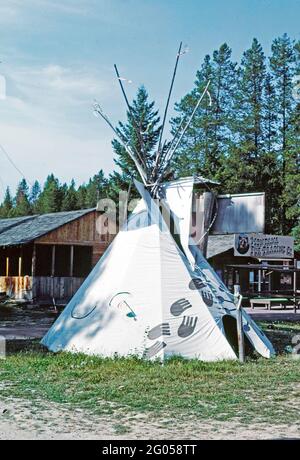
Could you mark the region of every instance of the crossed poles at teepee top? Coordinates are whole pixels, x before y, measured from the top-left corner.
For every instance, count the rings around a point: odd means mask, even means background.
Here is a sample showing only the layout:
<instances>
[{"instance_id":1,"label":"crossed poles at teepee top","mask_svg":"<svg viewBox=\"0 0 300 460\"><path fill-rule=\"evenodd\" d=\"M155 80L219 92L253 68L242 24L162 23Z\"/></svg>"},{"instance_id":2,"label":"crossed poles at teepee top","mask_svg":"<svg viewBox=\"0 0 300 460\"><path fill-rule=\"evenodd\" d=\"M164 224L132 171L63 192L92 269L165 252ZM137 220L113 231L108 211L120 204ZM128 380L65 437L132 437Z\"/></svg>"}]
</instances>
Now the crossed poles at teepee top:
<instances>
[{"instance_id":1,"label":"crossed poles at teepee top","mask_svg":"<svg viewBox=\"0 0 300 460\"><path fill-rule=\"evenodd\" d=\"M99 116L107 123L119 140L134 163L138 171L145 186L150 188L151 195L155 197L167 169L186 132L191 124L196 113L205 95L208 94L210 105L212 103L209 91L210 80L207 84L203 92L199 97L191 115L184 126L185 119L183 118L173 137L167 149L166 147L167 141L163 141L163 134L165 126L171 97L180 57L188 52L186 47L182 52L182 42L181 42L176 56L176 60L164 113L162 125L159 138L154 168L152 170L148 162L144 143L143 134L133 115L132 108L129 102L124 88L123 81L115 64L114 66L117 78L127 107L132 120L133 126L139 142L141 151L131 146L118 129L114 127L108 116L104 113L99 103L95 101L94 108L95 115Z\"/></svg>"}]
</instances>

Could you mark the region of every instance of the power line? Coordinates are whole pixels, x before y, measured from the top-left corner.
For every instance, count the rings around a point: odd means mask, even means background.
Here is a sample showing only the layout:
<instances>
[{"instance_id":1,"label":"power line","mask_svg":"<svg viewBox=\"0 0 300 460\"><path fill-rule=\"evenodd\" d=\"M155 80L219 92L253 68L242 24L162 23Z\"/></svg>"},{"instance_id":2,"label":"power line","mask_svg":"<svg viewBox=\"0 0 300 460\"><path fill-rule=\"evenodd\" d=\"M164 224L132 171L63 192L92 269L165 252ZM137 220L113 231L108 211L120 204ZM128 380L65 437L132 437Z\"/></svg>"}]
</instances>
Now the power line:
<instances>
[{"instance_id":1,"label":"power line","mask_svg":"<svg viewBox=\"0 0 300 460\"><path fill-rule=\"evenodd\" d=\"M5 156L7 158L10 163L14 168L28 183L28 184L32 186L31 182L27 179L25 175L15 163L10 156L3 146L0 143L0 148Z\"/></svg>"}]
</instances>

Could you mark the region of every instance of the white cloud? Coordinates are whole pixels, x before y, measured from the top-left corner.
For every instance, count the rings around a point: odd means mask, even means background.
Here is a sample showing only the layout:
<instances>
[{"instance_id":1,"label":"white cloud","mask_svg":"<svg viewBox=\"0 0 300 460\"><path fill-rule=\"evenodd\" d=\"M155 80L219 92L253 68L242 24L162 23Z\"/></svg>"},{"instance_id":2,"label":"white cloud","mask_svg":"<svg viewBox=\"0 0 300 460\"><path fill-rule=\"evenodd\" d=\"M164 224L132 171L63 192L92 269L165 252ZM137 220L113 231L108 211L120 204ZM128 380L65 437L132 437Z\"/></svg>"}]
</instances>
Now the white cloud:
<instances>
[{"instance_id":1,"label":"white cloud","mask_svg":"<svg viewBox=\"0 0 300 460\"><path fill-rule=\"evenodd\" d=\"M19 93L25 98L29 98L33 101L40 100L49 101L53 98L57 97L65 99L68 102L80 103L82 100L86 100L103 93L107 88L106 82L96 75L91 72L74 68L67 68L57 65L49 65L45 67L35 67L12 69L10 73L10 77Z\"/></svg>"},{"instance_id":2,"label":"white cloud","mask_svg":"<svg viewBox=\"0 0 300 460\"><path fill-rule=\"evenodd\" d=\"M61 1L53 0L27 0L26 3L33 7L40 8L45 8L63 12L65 13L82 14L86 14L89 9L90 2L86 0L65 0ZM20 5L24 5L24 0L17 0L16 3Z\"/></svg>"},{"instance_id":3,"label":"white cloud","mask_svg":"<svg viewBox=\"0 0 300 460\"><path fill-rule=\"evenodd\" d=\"M111 144L112 133L104 124L94 118L92 112L93 97L99 98L111 112L113 102L111 86L115 84L105 69L103 72L76 67L72 68L51 64L46 66L16 67L7 68L7 99L0 102L0 142L10 154L15 162L31 182L37 179L43 181L52 170L62 181L69 181L74 177L79 185L102 168L108 172L112 170L113 164ZM20 179L19 175L5 159L0 151L0 201L3 196L3 183L14 188ZM119 101L119 92L115 93ZM120 108L119 102L115 106Z\"/></svg>"},{"instance_id":4,"label":"white cloud","mask_svg":"<svg viewBox=\"0 0 300 460\"><path fill-rule=\"evenodd\" d=\"M85 14L90 10L91 2L84 0L66 0L62 1L54 0L26 0L24 3L24 0L10 0L8 4L4 5L0 5L0 9L1 17L3 21L7 21L15 18L23 13L27 15L29 9L37 11L42 10L47 10L64 13L71 14Z\"/></svg>"},{"instance_id":5,"label":"white cloud","mask_svg":"<svg viewBox=\"0 0 300 460\"><path fill-rule=\"evenodd\" d=\"M107 71L103 72L76 67L73 68L50 64L46 66L18 67L6 67L7 93L7 99L1 102L0 122L8 119L15 123L20 120L23 124L29 122L35 122L54 125L68 129L68 126L90 122L94 97L107 103L108 94L112 93L113 82ZM112 100L110 97L110 106Z\"/></svg>"},{"instance_id":6,"label":"white cloud","mask_svg":"<svg viewBox=\"0 0 300 460\"><path fill-rule=\"evenodd\" d=\"M15 5L9 4L11 5L5 4L0 4L0 23L2 24L6 24L13 23L17 20L19 13L18 7L17 9Z\"/></svg>"}]
</instances>

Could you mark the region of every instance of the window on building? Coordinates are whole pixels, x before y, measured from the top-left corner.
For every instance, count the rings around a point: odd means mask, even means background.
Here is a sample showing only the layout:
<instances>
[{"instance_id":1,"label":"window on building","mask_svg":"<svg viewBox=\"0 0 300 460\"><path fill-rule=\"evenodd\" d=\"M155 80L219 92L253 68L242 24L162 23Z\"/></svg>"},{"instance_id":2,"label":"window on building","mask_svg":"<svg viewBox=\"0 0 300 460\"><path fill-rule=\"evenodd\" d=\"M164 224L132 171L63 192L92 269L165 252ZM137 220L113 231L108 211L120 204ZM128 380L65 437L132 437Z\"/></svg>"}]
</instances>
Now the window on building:
<instances>
[{"instance_id":1,"label":"window on building","mask_svg":"<svg viewBox=\"0 0 300 460\"><path fill-rule=\"evenodd\" d=\"M92 247L86 246L74 246L74 261L73 276L76 277L85 277L90 273L92 266Z\"/></svg>"}]
</instances>

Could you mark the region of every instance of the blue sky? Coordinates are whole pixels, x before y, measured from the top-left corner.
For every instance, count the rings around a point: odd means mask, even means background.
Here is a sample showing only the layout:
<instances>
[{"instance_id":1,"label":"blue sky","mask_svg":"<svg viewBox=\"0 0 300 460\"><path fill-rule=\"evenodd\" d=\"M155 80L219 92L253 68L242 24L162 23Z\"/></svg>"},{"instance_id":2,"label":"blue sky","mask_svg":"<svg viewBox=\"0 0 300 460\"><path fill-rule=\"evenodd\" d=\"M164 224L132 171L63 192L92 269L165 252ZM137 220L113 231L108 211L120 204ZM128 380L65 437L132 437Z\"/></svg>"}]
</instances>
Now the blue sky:
<instances>
[{"instance_id":1,"label":"blue sky","mask_svg":"<svg viewBox=\"0 0 300 460\"><path fill-rule=\"evenodd\" d=\"M0 101L0 142L31 183L36 178L43 182L48 173L53 171L62 181L69 181L74 177L78 185L102 168L108 173L113 169L113 155L110 142L112 138L111 132L102 122L94 117L91 108L95 97L115 122L125 117L125 109L113 71L113 64L117 63L123 76L134 82L126 87L129 97L133 97L138 86L144 83L152 98L162 108L167 93L177 48L181 39L191 51L182 58L179 69L172 104L192 88L196 72L205 54L210 53L225 41L232 47L234 59L239 60L243 51L250 46L253 37L257 37L268 54L273 38L286 32L293 38L300 40L300 0L64 0L0 0L0 26L1 30L0 49L0 74L5 76L7 87L7 98ZM0 151L0 199L6 184L14 188L21 177Z\"/></svg>"}]
</instances>

